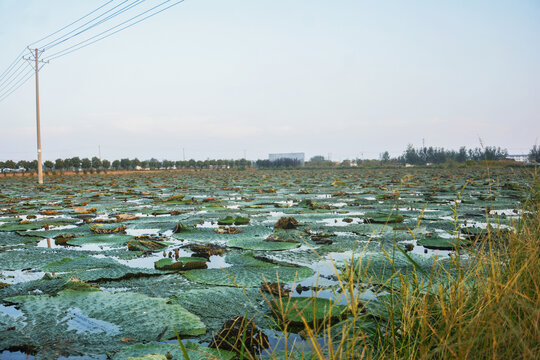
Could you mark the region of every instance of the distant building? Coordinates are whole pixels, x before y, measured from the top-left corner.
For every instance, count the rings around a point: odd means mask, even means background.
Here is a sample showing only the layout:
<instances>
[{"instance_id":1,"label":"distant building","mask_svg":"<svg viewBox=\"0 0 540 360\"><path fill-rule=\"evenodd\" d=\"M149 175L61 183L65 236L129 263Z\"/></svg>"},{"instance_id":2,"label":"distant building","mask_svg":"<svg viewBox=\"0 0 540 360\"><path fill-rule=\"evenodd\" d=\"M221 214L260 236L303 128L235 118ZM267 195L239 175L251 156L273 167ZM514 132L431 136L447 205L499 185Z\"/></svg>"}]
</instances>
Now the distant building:
<instances>
[{"instance_id":1,"label":"distant building","mask_svg":"<svg viewBox=\"0 0 540 360\"><path fill-rule=\"evenodd\" d=\"M275 154L269 154L269 161L273 162L274 161L282 159L287 159L296 160L300 162L301 166L304 166L305 162L305 154L303 153L279 153Z\"/></svg>"},{"instance_id":2,"label":"distant building","mask_svg":"<svg viewBox=\"0 0 540 360\"><path fill-rule=\"evenodd\" d=\"M511 160L513 160L517 162L529 163L529 158L527 154L522 154L518 155L508 155L507 154L506 159Z\"/></svg>"}]
</instances>

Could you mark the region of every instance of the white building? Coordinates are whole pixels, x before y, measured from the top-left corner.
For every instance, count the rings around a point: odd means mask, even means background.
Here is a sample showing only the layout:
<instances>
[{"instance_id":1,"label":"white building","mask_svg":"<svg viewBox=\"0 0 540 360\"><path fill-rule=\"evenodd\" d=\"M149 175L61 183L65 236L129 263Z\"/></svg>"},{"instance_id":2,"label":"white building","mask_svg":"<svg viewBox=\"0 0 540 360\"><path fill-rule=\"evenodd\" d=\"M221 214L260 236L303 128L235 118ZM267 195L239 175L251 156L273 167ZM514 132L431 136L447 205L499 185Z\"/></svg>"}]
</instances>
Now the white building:
<instances>
[{"instance_id":1,"label":"white building","mask_svg":"<svg viewBox=\"0 0 540 360\"><path fill-rule=\"evenodd\" d=\"M301 164L301 166L304 166L305 162L305 154L303 153L277 153L275 154L269 154L269 160L272 162L281 159L290 159L299 161Z\"/></svg>"},{"instance_id":2,"label":"white building","mask_svg":"<svg viewBox=\"0 0 540 360\"><path fill-rule=\"evenodd\" d=\"M519 155L507 155L506 159L511 160L513 160L517 162L529 163L529 159L527 154L521 154Z\"/></svg>"}]
</instances>

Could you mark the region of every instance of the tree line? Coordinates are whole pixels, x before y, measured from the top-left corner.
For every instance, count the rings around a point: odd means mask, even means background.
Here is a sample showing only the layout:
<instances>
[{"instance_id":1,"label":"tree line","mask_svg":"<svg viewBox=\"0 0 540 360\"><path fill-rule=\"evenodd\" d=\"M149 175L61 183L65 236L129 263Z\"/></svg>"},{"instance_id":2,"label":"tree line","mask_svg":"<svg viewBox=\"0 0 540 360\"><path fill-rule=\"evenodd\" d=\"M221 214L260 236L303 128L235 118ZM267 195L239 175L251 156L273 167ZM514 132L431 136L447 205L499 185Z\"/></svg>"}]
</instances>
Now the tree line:
<instances>
[{"instance_id":1,"label":"tree line","mask_svg":"<svg viewBox=\"0 0 540 360\"><path fill-rule=\"evenodd\" d=\"M252 167L263 168L295 168L303 165L299 160L286 158L273 161L265 160L250 161L245 159L181 160L176 161L151 159L142 161L136 158L132 159L124 158L112 161L96 157L88 158L73 157L64 159L48 160L43 163L43 170L48 171L92 171L148 169L152 170L163 169L180 169L184 168L199 169L222 168L234 168L239 169ZM498 147L488 147L469 149L462 147L458 150L448 150L443 148L429 147L415 148L410 144L402 155L392 159L387 151L380 154L379 160L343 160L341 164L326 160L321 156L314 156L305 165L309 167L331 167L339 165L343 167L348 167L354 164L358 166L371 166L375 163L403 165L408 164L415 165L440 164L452 161L460 163L468 161L494 161L507 159L508 150ZM22 160L16 162L12 160L0 161L0 168L2 172L17 171L32 172L37 171L37 160L30 161ZM540 163L540 146L534 145L528 154L529 162Z\"/></svg>"},{"instance_id":2,"label":"tree line","mask_svg":"<svg viewBox=\"0 0 540 360\"><path fill-rule=\"evenodd\" d=\"M136 158L132 159L127 158L111 161L104 159L102 160L97 157L89 158L72 157L74 158L58 159L54 161L48 160L43 163L43 169L47 171L77 171L124 170L147 169L153 170L160 169L185 168L195 168L199 169L208 168L234 168L249 167L252 163L245 159L230 160L226 159L210 160L196 160L192 159L183 161L176 161L151 159L142 161ZM11 159L6 161L0 161L0 169L28 171L37 171L37 160L29 161L22 160L16 162Z\"/></svg>"},{"instance_id":3,"label":"tree line","mask_svg":"<svg viewBox=\"0 0 540 360\"><path fill-rule=\"evenodd\" d=\"M460 163L468 161L484 161L482 160L495 161L507 159L508 151L499 147L488 147L469 149L467 151L466 147L461 147L458 151L454 150L448 150L443 148L423 147L416 149L411 145L409 145L402 155L395 160L400 164L422 165L431 164L440 164L452 161ZM387 152L381 155L381 161L386 162L390 160Z\"/></svg>"}]
</instances>

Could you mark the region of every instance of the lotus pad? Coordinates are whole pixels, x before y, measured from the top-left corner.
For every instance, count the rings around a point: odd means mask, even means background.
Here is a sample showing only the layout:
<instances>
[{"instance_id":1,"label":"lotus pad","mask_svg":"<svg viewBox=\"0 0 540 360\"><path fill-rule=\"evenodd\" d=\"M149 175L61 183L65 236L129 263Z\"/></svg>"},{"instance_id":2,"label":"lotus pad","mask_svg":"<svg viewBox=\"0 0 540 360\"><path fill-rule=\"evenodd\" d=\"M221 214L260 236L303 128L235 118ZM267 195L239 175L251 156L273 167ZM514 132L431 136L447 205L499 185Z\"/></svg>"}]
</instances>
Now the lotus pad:
<instances>
[{"instance_id":1,"label":"lotus pad","mask_svg":"<svg viewBox=\"0 0 540 360\"><path fill-rule=\"evenodd\" d=\"M371 223L379 223L383 224L388 223L398 223L403 222L404 218L402 215L396 214L373 213L372 213L369 213L364 216L365 221Z\"/></svg>"},{"instance_id":2,"label":"lotus pad","mask_svg":"<svg viewBox=\"0 0 540 360\"><path fill-rule=\"evenodd\" d=\"M151 298L137 293L106 293L99 291L86 291L64 290L56 296L43 295L14 297L6 299L7 302L15 304L22 310L26 318L26 326L17 329L24 333L39 345L43 345L47 338L46 333L58 343L69 341L78 350L83 349L91 353L106 350L113 350L121 345L121 338L131 338L141 341L153 341L157 339L171 339L175 337L174 328L183 336L195 336L205 333L205 326L198 317L192 314L179 305L167 304L167 299Z\"/></svg>"},{"instance_id":3,"label":"lotus pad","mask_svg":"<svg viewBox=\"0 0 540 360\"><path fill-rule=\"evenodd\" d=\"M75 276L84 281L89 281L93 282L125 278L129 277L158 275L162 274L159 270L143 268L134 268L118 263L116 260L108 258L99 258L84 256L74 258L65 258L42 267L42 271L60 273L55 275L64 277L69 276Z\"/></svg>"},{"instance_id":4,"label":"lotus pad","mask_svg":"<svg viewBox=\"0 0 540 360\"><path fill-rule=\"evenodd\" d=\"M251 288L244 289L240 288L218 286L207 289L198 289L183 291L171 297L170 303L175 304L180 304L188 310L201 318L208 328L209 334L217 332L222 326L225 319L229 319L235 316L246 316L260 326L266 322L265 314L267 306L259 290Z\"/></svg>"},{"instance_id":5,"label":"lotus pad","mask_svg":"<svg viewBox=\"0 0 540 360\"><path fill-rule=\"evenodd\" d=\"M207 267L206 263L208 259L196 257L180 257L174 261L170 258L164 258L157 261L154 265L155 268L161 270L174 270L178 271L194 269L204 269Z\"/></svg>"},{"instance_id":6,"label":"lotus pad","mask_svg":"<svg viewBox=\"0 0 540 360\"><path fill-rule=\"evenodd\" d=\"M434 237L432 238L425 238L417 241L417 244L429 249L448 250L454 250L458 244L457 240L453 238L446 238ZM462 239L461 238L458 245L462 247L471 245L470 241Z\"/></svg>"},{"instance_id":7,"label":"lotus pad","mask_svg":"<svg viewBox=\"0 0 540 360\"><path fill-rule=\"evenodd\" d=\"M280 305L279 299L272 300L271 305L278 318L280 318L281 311L286 313L286 319L294 325L302 325L304 319L308 324L312 324L315 321L321 321L327 319L330 315L330 311L332 318L340 317L346 310L348 306L342 305L335 305L331 300L323 298L305 297L291 297L287 299L281 299L283 305Z\"/></svg>"},{"instance_id":8,"label":"lotus pad","mask_svg":"<svg viewBox=\"0 0 540 360\"><path fill-rule=\"evenodd\" d=\"M228 241L227 246L235 248L239 248L249 250L287 250L299 247L302 244L297 243L278 241L266 241L263 239L258 238L254 239L235 239Z\"/></svg>"},{"instance_id":9,"label":"lotus pad","mask_svg":"<svg viewBox=\"0 0 540 360\"><path fill-rule=\"evenodd\" d=\"M172 355L172 359L177 360L185 359L182 350L178 344L154 343L150 343L148 344L137 344L125 347L113 356L111 360L124 360L130 357L138 357L147 354L158 354L165 355L168 353ZM237 355L230 351L207 348L189 341L184 345L186 349L190 360L209 359L220 359L227 360L232 359Z\"/></svg>"},{"instance_id":10,"label":"lotus pad","mask_svg":"<svg viewBox=\"0 0 540 360\"><path fill-rule=\"evenodd\" d=\"M244 254L240 255L231 255L226 257L226 261L234 266L221 269L215 269L193 270L183 274L192 281L215 285L235 286L258 287L263 281L263 275L267 282L277 282L279 277L280 283L289 283L303 280L313 275L314 271L308 267L300 266L292 266L272 263L256 259L250 254Z\"/></svg>"},{"instance_id":11,"label":"lotus pad","mask_svg":"<svg viewBox=\"0 0 540 360\"><path fill-rule=\"evenodd\" d=\"M120 246L125 244L130 240L131 236L123 234L100 234L98 235L91 235L79 237L75 237L68 240L66 244L81 246L87 244L101 244L109 246Z\"/></svg>"}]
</instances>

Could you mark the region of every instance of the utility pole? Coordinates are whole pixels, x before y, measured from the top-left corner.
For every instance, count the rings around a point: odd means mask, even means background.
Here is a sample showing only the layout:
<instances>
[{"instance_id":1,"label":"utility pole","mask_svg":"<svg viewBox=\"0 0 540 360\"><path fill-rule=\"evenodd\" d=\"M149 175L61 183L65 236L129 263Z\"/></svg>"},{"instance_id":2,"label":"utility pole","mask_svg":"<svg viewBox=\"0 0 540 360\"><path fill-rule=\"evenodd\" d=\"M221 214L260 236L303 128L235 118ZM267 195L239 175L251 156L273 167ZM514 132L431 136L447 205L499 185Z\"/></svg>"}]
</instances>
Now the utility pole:
<instances>
[{"instance_id":1,"label":"utility pole","mask_svg":"<svg viewBox=\"0 0 540 360\"><path fill-rule=\"evenodd\" d=\"M98 145L98 157L101 162L101 154L100 145Z\"/></svg>"},{"instance_id":2,"label":"utility pole","mask_svg":"<svg viewBox=\"0 0 540 360\"><path fill-rule=\"evenodd\" d=\"M36 49L32 49L28 48L33 58L27 58L23 57L24 60L30 61L31 65L35 60L35 65L33 65L35 70L36 90L36 114L37 136L37 144L38 180L38 184L43 184L42 158L41 142L40 123L39 93L39 63L49 63L39 59L39 54L43 52L43 50Z\"/></svg>"}]
</instances>

